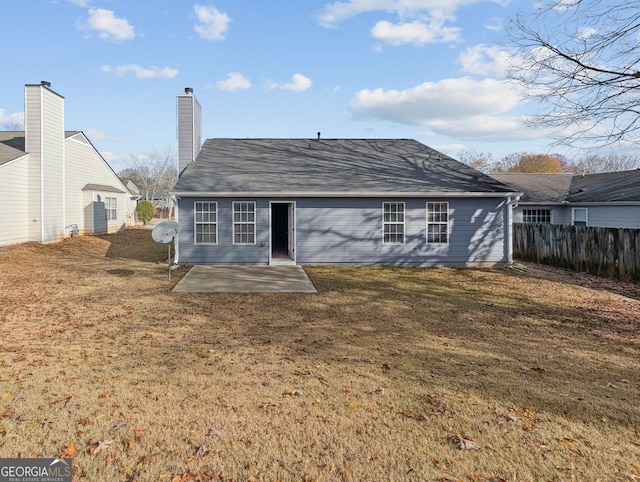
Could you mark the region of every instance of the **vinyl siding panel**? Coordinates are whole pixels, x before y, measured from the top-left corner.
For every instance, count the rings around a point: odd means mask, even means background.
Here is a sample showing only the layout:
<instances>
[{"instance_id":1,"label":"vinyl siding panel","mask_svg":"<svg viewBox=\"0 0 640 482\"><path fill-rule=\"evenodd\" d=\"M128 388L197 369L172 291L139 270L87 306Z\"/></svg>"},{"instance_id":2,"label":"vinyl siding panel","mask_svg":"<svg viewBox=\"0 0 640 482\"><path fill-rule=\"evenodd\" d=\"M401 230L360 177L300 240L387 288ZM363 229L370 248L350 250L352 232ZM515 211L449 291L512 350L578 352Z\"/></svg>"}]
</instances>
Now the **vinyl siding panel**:
<instances>
[{"instance_id":1,"label":"vinyl siding panel","mask_svg":"<svg viewBox=\"0 0 640 482\"><path fill-rule=\"evenodd\" d=\"M64 137L64 99L46 88L42 88L43 100L42 105L43 111L42 134L42 150L41 154L43 158L42 169L43 205L42 242L55 242L63 238L65 233L65 215L64 210L65 206L64 193L65 186Z\"/></svg>"},{"instance_id":2,"label":"vinyl siding panel","mask_svg":"<svg viewBox=\"0 0 640 482\"><path fill-rule=\"evenodd\" d=\"M573 207L586 207L588 210L588 226L599 227L619 228L636 229L640 229L640 206L607 206L603 207L597 206L582 206L576 205Z\"/></svg>"},{"instance_id":3,"label":"vinyl siding panel","mask_svg":"<svg viewBox=\"0 0 640 482\"><path fill-rule=\"evenodd\" d=\"M30 85L25 87L25 149L28 154L28 190L29 194L27 198L28 214L30 221L28 238L24 241L41 241L41 224L42 220L41 207L41 160L42 128L41 124L42 118L42 108L41 104L42 100L42 87Z\"/></svg>"},{"instance_id":4,"label":"vinyl siding panel","mask_svg":"<svg viewBox=\"0 0 640 482\"><path fill-rule=\"evenodd\" d=\"M3 195L3 200L0 204L0 245L8 245L30 241L30 229L31 219L29 215L29 164L27 157L0 167L0 191Z\"/></svg>"},{"instance_id":5,"label":"vinyl siding panel","mask_svg":"<svg viewBox=\"0 0 640 482\"><path fill-rule=\"evenodd\" d=\"M493 265L507 262L504 241L504 205L498 200L433 199L302 199L297 202L297 264L366 264L429 266L448 266ZM383 244L382 239L382 202L405 202L405 244ZM449 242L445 244L426 243L426 202L449 202Z\"/></svg>"},{"instance_id":6,"label":"vinyl siding panel","mask_svg":"<svg viewBox=\"0 0 640 482\"><path fill-rule=\"evenodd\" d=\"M552 224L572 225L572 208L577 207L583 207L588 209L588 226L599 227L628 228L626 229L640 229L640 206L604 206L582 205L576 203L563 206L547 206L543 205L531 206L519 206L514 209L514 223L522 223L522 209L552 209Z\"/></svg>"},{"instance_id":7,"label":"vinyl siding panel","mask_svg":"<svg viewBox=\"0 0 640 482\"><path fill-rule=\"evenodd\" d=\"M107 225L104 219L96 221L99 228L98 233L107 232L115 232L134 222L133 215L135 208L135 201L130 200L128 194L93 190L87 192L82 189L88 184L109 186L122 191L126 190L117 176L92 146L82 141L83 137L77 140L72 137L66 139L66 202L67 210L66 219L67 227L66 231L69 232L72 224L77 224L81 233L94 234L94 208L91 204L96 201L99 194L103 203L105 197L115 197L117 201L117 220L109 220Z\"/></svg>"},{"instance_id":8,"label":"vinyl siding panel","mask_svg":"<svg viewBox=\"0 0 640 482\"><path fill-rule=\"evenodd\" d=\"M179 240L179 259L180 263L199 264L246 264L257 265L269 263L269 199L217 199L191 198L189 199L181 199L178 204L180 229ZM194 244L194 201L217 201L218 245L200 244ZM251 245L233 245L233 201L256 201L256 243Z\"/></svg>"},{"instance_id":9,"label":"vinyl siding panel","mask_svg":"<svg viewBox=\"0 0 640 482\"><path fill-rule=\"evenodd\" d=\"M181 95L177 97L177 118L178 164L179 172L182 172L187 165L195 159L200 150L201 144L201 107L193 95Z\"/></svg>"},{"instance_id":10,"label":"vinyl siding panel","mask_svg":"<svg viewBox=\"0 0 640 482\"><path fill-rule=\"evenodd\" d=\"M329 264L439 266L493 266L506 264L505 234L504 230L506 211L504 199L415 199L313 199L304 198L286 200L296 202L296 260L298 264ZM180 199L178 205L181 230L179 237L180 262L194 264L267 264L269 260L269 199L256 199L257 219L256 246L234 246L232 242L231 209L233 199ZM218 202L218 245L194 245L193 203L197 200ZM449 202L449 242L445 244L427 244L426 239L426 202ZM382 221L383 202L405 202L405 244L383 244Z\"/></svg>"}]
</instances>

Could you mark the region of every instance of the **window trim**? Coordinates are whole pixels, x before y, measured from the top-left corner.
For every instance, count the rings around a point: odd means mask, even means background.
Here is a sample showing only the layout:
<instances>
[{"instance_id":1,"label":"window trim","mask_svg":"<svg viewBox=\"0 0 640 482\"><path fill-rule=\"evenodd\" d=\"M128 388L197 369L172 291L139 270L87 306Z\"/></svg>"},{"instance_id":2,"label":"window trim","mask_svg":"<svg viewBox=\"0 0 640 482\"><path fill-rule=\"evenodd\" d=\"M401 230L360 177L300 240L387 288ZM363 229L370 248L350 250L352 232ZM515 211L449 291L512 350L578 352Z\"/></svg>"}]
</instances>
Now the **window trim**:
<instances>
[{"instance_id":1,"label":"window trim","mask_svg":"<svg viewBox=\"0 0 640 482\"><path fill-rule=\"evenodd\" d=\"M217 245L219 240L218 231L218 203L215 201L194 201L193 211L194 213L193 217L194 223L194 245ZM197 203L204 204L213 205L214 207L215 219L217 220L214 222L209 221L207 222L197 222ZM197 224L206 225L215 225L215 242L199 242L197 238L198 235L197 230ZM212 212L209 208L209 211L205 211L201 210L202 213L206 212L210 213Z\"/></svg>"},{"instance_id":2,"label":"window trim","mask_svg":"<svg viewBox=\"0 0 640 482\"><path fill-rule=\"evenodd\" d=\"M256 222L257 210L255 201L233 201L232 204L231 216L232 226L232 245L256 245L257 241ZM253 221L243 221L235 222L236 206L240 204L246 204L254 206L252 211L246 211L248 213L251 212L253 213ZM236 225L242 225L253 226L252 234L253 236L253 242L236 242ZM245 211L238 211L241 213ZM238 233L241 235L244 233Z\"/></svg>"},{"instance_id":3,"label":"window trim","mask_svg":"<svg viewBox=\"0 0 640 482\"><path fill-rule=\"evenodd\" d=\"M586 207L573 207L572 210L572 220L571 222L572 226L589 226L588 219L589 219L588 214L588 208ZM575 222L575 214L576 210L584 210L585 214L585 218L584 225L580 224L576 225Z\"/></svg>"},{"instance_id":4,"label":"window trim","mask_svg":"<svg viewBox=\"0 0 640 482\"><path fill-rule=\"evenodd\" d=\"M425 206L426 212L425 221L426 219L426 225L425 240L426 244L433 245L448 245L450 241L450 207L449 202L445 201L427 201ZM447 206L445 211L446 215L446 222L439 221L437 222L432 221L431 223L429 220L429 204L435 205L435 204ZM429 225L440 225L438 226L446 225L446 241L429 241ZM442 210L437 212L441 214Z\"/></svg>"},{"instance_id":5,"label":"window trim","mask_svg":"<svg viewBox=\"0 0 640 482\"><path fill-rule=\"evenodd\" d=\"M552 209L547 209L533 208L529 209L523 208L522 213L522 224L552 224ZM548 218L548 222L540 221L542 211L543 212L549 212ZM526 221L527 218L535 218L535 222ZM528 216L526 213L527 211L531 213ZM531 214L533 212L536 214Z\"/></svg>"},{"instance_id":6,"label":"window trim","mask_svg":"<svg viewBox=\"0 0 640 482\"><path fill-rule=\"evenodd\" d=\"M108 197L104 196L105 219L107 221L115 221L118 219L117 214L117 197ZM112 207L112 203L113 205L115 207Z\"/></svg>"},{"instance_id":7,"label":"window trim","mask_svg":"<svg viewBox=\"0 0 640 482\"><path fill-rule=\"evenodd\" d=\"M404 245L406 242L406 207L405 202L400 202L386 201L382 203L382 245ZM389 241L385 241L385 225L402 225L402 241L395 241L393 242ZM385 221L385 213L386 215L385 206L388 205L393 205L402 206L402 222L393 221ZM391 211L388 213L391 214Z\"/></svg>"}]
</instances>

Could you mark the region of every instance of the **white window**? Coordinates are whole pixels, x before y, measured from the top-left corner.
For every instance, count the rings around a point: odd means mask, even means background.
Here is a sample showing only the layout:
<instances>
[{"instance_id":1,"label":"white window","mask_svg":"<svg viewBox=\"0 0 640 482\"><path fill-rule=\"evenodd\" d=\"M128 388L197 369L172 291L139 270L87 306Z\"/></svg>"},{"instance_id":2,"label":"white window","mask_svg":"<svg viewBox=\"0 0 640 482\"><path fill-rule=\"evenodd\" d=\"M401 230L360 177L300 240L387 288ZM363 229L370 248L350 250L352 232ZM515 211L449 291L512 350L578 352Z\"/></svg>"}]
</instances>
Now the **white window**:
<instances>
[{"instance_id":1,"label":"white window","mask_svg":"<svg viewBox=\"0 0 640 482\"><path fill-rule=\"evenodd\" d=\"M117 220L117 198L113 197L105 197L105 217L107 221L112 220Z\"/></svg>"},{"instance_id":2,"label":"white window","mask_svg":"<svg viewBox=\"0 0 640 482\"><path fill-rule=\"evenodd\" d=\"M195 237L195 244L217 244L217 202L206 202L196 201L194 204L194 219L195 227L194 231Z\"/></svg>"},{"instance_id":3,"label":"white window","mask_svg":"<svg viewBox=\"0 0 640 482\"><path fill-rule=\"evenodd\" d=\"M397 203L385 202L383 205L383 244L404 244L404 217L405 207L404 203Z\"/></svg>"},{"instance_id":4,"label":"white window","mask_svg":"<svg viewBox=\"0 0 640 482\"><path fill-rule=\"evenodd\" d=\"M255 202L233 202L233 244L255 244Z\"/></svg>"},{"instance_id":5,"label":"white window","mask_svg":"<svg viewBox=\"0 0 640 482\"><path fill-rule=\"evenodd\" d=\"M427 243L448 243L449 221L449 202L427 202Z\"/></svg>"},{"instance_id":6,"label":"white window","mask_svg":"<svg viewBox=\"0 0 640 482\"><path fill-rule=\"evenodd\" d=\"M551 210L547 209L523 209L523 223L528 224L551 224Z\"/></svg>"},{"instance_id":7,"label":"white window","mask_svg":"<svg viewBox=\"0 0 640 482\"><path fill-rule=\"evenodd\" d=\"M588 226L588 208L572 208L572 224L575 226Z\"/></svg>"}]
</instances>

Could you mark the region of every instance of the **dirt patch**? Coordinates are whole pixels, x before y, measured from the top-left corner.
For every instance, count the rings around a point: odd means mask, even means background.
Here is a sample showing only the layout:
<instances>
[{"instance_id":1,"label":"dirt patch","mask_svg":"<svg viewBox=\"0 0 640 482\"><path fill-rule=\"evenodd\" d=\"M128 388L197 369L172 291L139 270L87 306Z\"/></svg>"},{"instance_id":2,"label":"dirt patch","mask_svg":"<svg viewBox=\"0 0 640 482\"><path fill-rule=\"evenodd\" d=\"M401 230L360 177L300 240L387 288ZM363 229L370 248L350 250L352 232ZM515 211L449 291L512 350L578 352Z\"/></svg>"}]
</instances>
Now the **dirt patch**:
<instances>
[{"instance_id":1,"label":"dirt patch","mask_svg":"<svg viewBox=\"0 0 640 482\"><path fill-rule=\"evenodd\" d=\"M318 480L329 481L362 480L636 480L640 475L640 409L637 403L640 392L640 304L637 286L526 264L519 270L495 270L307 267L318 294L266 293L170 293L167 280L166 246L153 244L149 230L139 229L102 237L78 237L53 245L23 245L0 250L0 457L73 456L77 480L225 480ZM172 272L172 284L177 283L188 267Z\"/></svg>"}]
</instances>

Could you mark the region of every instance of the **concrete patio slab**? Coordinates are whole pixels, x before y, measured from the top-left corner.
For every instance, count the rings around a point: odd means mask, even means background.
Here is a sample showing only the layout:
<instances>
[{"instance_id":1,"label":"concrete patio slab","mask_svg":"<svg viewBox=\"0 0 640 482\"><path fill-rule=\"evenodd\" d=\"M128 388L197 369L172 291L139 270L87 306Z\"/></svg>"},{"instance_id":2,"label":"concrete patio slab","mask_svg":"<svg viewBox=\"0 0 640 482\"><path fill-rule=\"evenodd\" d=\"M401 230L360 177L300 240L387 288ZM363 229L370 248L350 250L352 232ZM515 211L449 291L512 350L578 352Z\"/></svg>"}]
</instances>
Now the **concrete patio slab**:
<instances>
[{"instance_id":1,"label":"concrete patio slab","mask_svg":"<svg viewBox=\"0 0 640 482\"><path fill-rule=\"evenodd\" d=\"M171 291L176 292L304 292L311 293L317 291L305 272L300 266L254 266L227 265L223 266L194 266Z\"/></svg>"}]
</instances>

